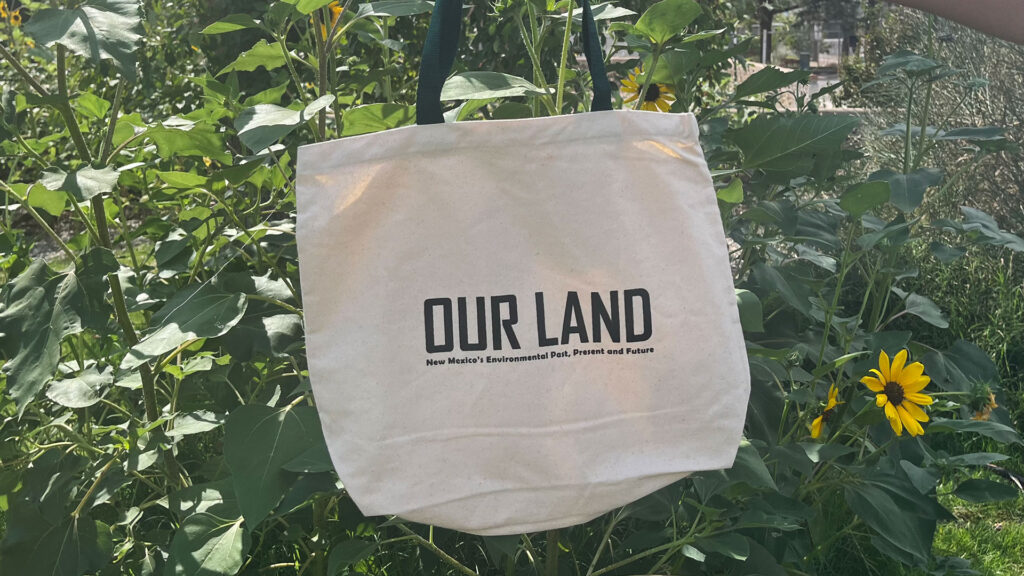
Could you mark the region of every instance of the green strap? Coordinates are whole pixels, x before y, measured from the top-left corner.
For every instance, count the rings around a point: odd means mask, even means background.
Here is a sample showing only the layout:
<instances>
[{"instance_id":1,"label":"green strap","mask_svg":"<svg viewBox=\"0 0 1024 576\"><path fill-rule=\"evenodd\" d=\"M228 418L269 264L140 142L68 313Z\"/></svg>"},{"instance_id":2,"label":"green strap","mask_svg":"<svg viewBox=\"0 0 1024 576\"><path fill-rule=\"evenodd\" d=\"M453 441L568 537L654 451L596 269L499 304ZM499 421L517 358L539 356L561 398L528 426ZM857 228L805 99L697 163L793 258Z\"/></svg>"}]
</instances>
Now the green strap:
<instances>
[{"instance_id":1,"label":"green strap","mask_svg":"<svg viewBox=\"0 0 1024 576\"><path fill-rule=\"evenodd\" d=\"M462 35L462 0L436 0L422 56L417 97L417 124L432 124L443 123L443 113L440 100L441 91L444 83L451 71ZM582 0L583 16L583 27L582 36L584 53L593 82L594 95L591 107L592 111L611 110L611 86L607 77L601 45L589 0Z\"/></svg>"}]
</instances>

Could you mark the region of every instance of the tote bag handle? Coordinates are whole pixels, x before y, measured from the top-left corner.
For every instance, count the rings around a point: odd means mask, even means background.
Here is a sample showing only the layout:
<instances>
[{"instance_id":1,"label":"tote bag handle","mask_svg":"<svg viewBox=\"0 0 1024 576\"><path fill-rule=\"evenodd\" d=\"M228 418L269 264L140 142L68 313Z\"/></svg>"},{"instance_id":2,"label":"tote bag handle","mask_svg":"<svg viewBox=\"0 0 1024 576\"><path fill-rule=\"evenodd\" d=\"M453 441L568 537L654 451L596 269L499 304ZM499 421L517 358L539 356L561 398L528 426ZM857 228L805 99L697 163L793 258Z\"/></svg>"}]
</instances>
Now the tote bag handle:
<instances>
[{"instance_id":1,"label":"tote bag handle","mask_svg":"<svg viewBox=\"0 0 1024 576\"><path fill-rule=\"evenodd\" d=\"M422 56L417 97L417 124L433 124L444 123L440 99L443 85L451 71L461 38L462 0L436 0L434 7ZM583 48L594 87L594 94L591 111L611 110L611 86L607 76L596 25L589 0L582 0Z\"/></svg>"}]
</instances>

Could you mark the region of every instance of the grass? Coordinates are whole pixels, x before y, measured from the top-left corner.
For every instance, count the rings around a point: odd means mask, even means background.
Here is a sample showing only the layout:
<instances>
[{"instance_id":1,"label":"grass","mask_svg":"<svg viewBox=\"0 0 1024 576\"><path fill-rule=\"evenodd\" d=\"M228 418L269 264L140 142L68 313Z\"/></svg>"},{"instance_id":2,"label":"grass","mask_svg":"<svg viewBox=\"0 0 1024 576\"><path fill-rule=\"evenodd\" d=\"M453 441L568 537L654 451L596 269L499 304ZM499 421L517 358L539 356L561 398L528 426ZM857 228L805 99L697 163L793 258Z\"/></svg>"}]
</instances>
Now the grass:
<instances>
[{"instance_id":1,"label":"grass","mask_svg":"<svg viewBox=\"0 0 1024 576\"><path fill-rule=\"evenodd\" d=\"M1024 497L1018 497L1015 501L987 504L969 504L953 497L945 497L942 503L958 517L956 521L940 525L935 538L934 550L937 555L962 557L971 560L973 568L985 576L1019 576L1024 574Z\"/></svg>"}]
</instances>

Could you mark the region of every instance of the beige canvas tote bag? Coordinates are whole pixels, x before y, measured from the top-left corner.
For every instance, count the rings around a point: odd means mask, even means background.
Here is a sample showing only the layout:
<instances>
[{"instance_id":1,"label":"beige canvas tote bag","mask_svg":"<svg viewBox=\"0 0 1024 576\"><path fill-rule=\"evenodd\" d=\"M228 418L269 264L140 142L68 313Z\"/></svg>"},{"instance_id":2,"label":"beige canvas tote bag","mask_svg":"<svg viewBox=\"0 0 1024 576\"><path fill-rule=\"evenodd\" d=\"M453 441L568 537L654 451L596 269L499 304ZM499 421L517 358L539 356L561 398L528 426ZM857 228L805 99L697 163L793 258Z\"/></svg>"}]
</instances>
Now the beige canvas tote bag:
<instances>
[{"instance_id":1,"label":"beige canvas tote bag","mask_svg":"<svg viewBox=\"0 0 1024 576\"><path fill-rule=\"evenodd\" d=\"M584 42L596 88L593 112L542 119L441 123L440 88L452 65L461 14L460 2L438 0L435 6L421 74L417 126L300 147L298 163L298 242L310 378L331 456L343 484L366 515L395 514L403 518L484 535L530 532L582 523L697 471L731 467L740 441L749 391L748 367L724 235L712 182L698 142L698 127L693 115L613 111L590 7L584 2Z\"/></svg>"}]
</instances>

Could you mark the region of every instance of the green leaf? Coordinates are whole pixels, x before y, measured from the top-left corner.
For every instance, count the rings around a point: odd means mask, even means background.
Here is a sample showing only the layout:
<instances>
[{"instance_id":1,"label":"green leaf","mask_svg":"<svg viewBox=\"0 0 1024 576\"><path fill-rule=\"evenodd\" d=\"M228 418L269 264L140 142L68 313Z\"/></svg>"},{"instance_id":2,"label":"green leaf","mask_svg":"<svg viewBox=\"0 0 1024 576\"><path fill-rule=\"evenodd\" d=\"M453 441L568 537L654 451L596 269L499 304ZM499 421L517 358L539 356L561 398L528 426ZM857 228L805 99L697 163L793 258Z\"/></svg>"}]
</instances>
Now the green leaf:
<instances>
[{"instance_id":1,"label":"green leaf","mask_svg":"<svg viewBox=\"0 0 1024 576\"><path fill-rule=\"evenodd\" d=\"M156 146L158 155L164 159L171 159L178 156L187 156L208 157L221 163L231 165L232 157L230 153L226 151L222 135L208 126L190 126L186 129L175 128L158 125L150 128L146 131L145 137L151 139Z\"/></svg>"},{"instance_id":2,"label":"green leaf","mask_svg":"<svg viewBox=\"0 0 1024 576\"><path fill-rule=\"evenodd\" d=\"M332 471L334 468L326 444L321 442L315 444L297 457L282 466L282 468L288 471L304 473L316 473Z\"/></svg>"},{"instance_id":3,"label":"green leaf","mask_svg":"<svg viewBox=\"0 0 1024 576\"><path fill-rule=\"evenodd\" d=\"M927 432L957 432L979 434L993 439L999 442L1006 443L1024 444L1016 430L1006 425L991 421L973 420L955 420L935 418L927 428Z\"/></svg>"},{"instance_id":4,"label":"green leaf","mask_svg":"<svg viewBox=\"0 0 1024 576\"><path fill-rule=\"evenodd\" d=\"M207 178L191 172L169 171L157 171L156 175L168 185L175 188L187 189L205 186L208 182Z\"/></svg>"},{"instance_id":5,"label":"green leaf","mask_svg":"<svg viewBox=\"0 0 1024 576\"><path fill-rule=\"evenodd\" d=\"M769 92L790 86L799 82L805 84L811 72L799 70L786 72L772 66L768 66L751 75L738 86L733 98L740 99L754 95Z\"/></svg>"},{"instance_id":6,"label":"green leaf","mask_svg":"<svg viewBox=\"0 0 1024 576\"><path fill-rule=\"evenodd\" d=\"M102 395L102 390L113 382L113 375L110 369L100 372L94 367L90 367L75 377L52 382L46 392L47 397L53 401L63 406L76 409L90 406L99 402Z\"/></svg>"},{"instance_id":7,"label":"green leaf","mask_svg":"<svg viewBox=\"0 0 1024 576\"><path fill-rule=\"evenodd\" d=\"M232 62L219 71L215 76L219 76L234 71L254 71L261 67L269 71L285 65L286 61L285 56L278 44L270 45L265 39L261 39L248 50L242 53Z\"/></svg>"},{"instance_id":8,"label":"green leaf","mask_svg":"<svg viewBox=\"0 0 1024 576\"><path fill-rule=\"evenodd\" d=\"M23 29L38 43L49 46L59 43L74 53L97 62L110 59L128 81L134 81L136 75L135 68L136 61L134 53L143 33L141 17L141 2L137 0L91 0L74 9L45 8L34 13Z\"/></svg>"},{"instance_id":9,"label":"green leaf","mask_svg":"<svg viewBox=\"0 0 1024 576\"><path fill-rule=\"evenodd\" d=\"M890 189L890 202L905 213L911 212L922 203L927 188L938 185L942 180L943 174L941 170L936 168L923 168L908 174L897 173L891 170L881 170L870 174L867 181L884 181L889 183Z\"/></svg>"},{"instance_id":10,"label":"green leaf","mask_svg":"<svg viewBox=\"0 0 1024 576\"><path fill-rule=\"evenodd\" d=\"M997 453L975 453L953 456L945 459L946 463L951 466L984 466L990 463L1007 460L1009 456Z\"/></svg>"},{"instance_id":11,"label":"green leaf","mask_svg":"<svg viewBox=\"0 0 1024 576\"><path fill-rule=\"evenodd\" d=\"M211 24L202 30L202 34L212 35L225 33L244 29L257 28L261 27L259 22L255 20L250 16L245 14L233 14L223 18Z\"/></svg>"},{"instance_id":12,"label":"green leaf","mask_svg":"<svg viewBox=\"0 0 1024 576\"><path fill-rule=\"evenodd\" d=\"M966 249L949 246L936 241L930 243L929 248L934 257L943 264L949 264L958 259L966 254Z\"/></svg>"},{"instance_id":13,"label":"green leaf","mask_svg":"<svg viewBox=\"0 0 1024 576\"><path fill-rule=\"evenodd\" d=\"M349 567L359 562L368 557L376 550L378 545L376 542L359 540L347 540L333 545L328 557L328 567L327 574L332 575L338 574L341 570Z\"/></svg>"},{"instance_id":14,"label":"green leaf","mask_svg":"<svg viewBox=\"0 0 1024 576\"><path fill-rule=\"evenodd\" d=\"M755 488L765 488L777 491L778 489L775 482L755 447L744 439L740 445L732 468L725 471L728 478L733 481L744 482Z\"/></svg>"},{"instance_id":15,"label":"green leaf","mask_svg":"<svg viewBox=\"0 0 1024 576\"><path fill-rule=\"evenodd\" d=\"M121 369L125 370L134 368L191 340L220 336L230 330L242 317L246 309L247 301L244 294L222 292L208 283L184 289L173 296L150 320L155 329L129 350L121 363Z\"/></svg>"},{"instance_id":16,"label":"green leaf","mask_svg":"<svg viewBox=\"0 0 1024 576\"><path fill-rule=\"evenodd\" d=\"M782 169L788 168L801 159L813 154L838 150L851 132L860 122L858 118L846 115L834 115L822 116L803 114L794 116L761 116L731 135L732 141L742 150L745 168L760 167Z\"/></svg>"},{"instance_id":17,"label":"green leaf","mask_svg":"<svg viewBox=\"0 0 1024 576\"><path fill-rule=\"evenodd\" d=\"M687 26L702 14L702 8L692 0L662 0L646 10L635 24L635 30L644 35L652 42L656 44L664 44L685 30Z\"/></svg>"},{"instance_id":18,"label":"green leaf","mask_svg":"<svg viewBox=\"0 0 1024 576\"><path fill-rule=\"evenodd\" d=\"M303 123L311 119L321 110L329 106L334 99L334 95L325 95L312 102L302 111L293 110L272 104L260 104L243 110L236 119L234 124L241 141L254 152L260 152L281 139Z\"/></svg>"},{"instance_id":19,"label":"green leaf","mask_svg":"<svg viewBox=\"0 0 1024 576\"><path fill-rule=\"evenodd\" d=\"M169 436L183 436L206 432L220 427L225 422L225 416L206 410L199 410L183 414L174 418L172 428L165 433Z\"/></svg>"},{"instance_id":20,"label":"green leaf","mask_svg":"<svg viewBox=\"0 0 1024 576\"><path fill-rule=\"evenodd\" d=\"M82 331L78 308L81 302L81 292L75 274L56 274L40 260L36 260L6 288L0 319L0 348L10 360L1 367L6 376L6 389L17 405L19 417L38 393L54 376L60 357L60 344L64 337Z\"/></svg>"},{"instance_id":21,"label":"green leaf","mask_svg":"<svg viewBox=\"0 0 1024 576\"><path fill-rule=\"evenodd\" d=\"M41 185L33 185L27 191L27 203L34 208L40 209L54 216L59 217L68 205L68 198L67 194L59 190L51 190Z\"/></svg>"},{"instance_id":22,"label":"green leaf","mask_svg":"<svg viewBox=\"0 0 1024 576\"><path fill-rule=\"evenodd\" d=\"M73 517L63 513L58 521L32 503L12 504L6 515L6 536L0 544L0 563L4 574L17 575L78 576L94 573L109 565L113 551L110 529L106 524L91 519L86 516Z\"/></svg>"},{"instance_id":23,"label":"green leaf","mask_svg":"<svg viewBox=\"0 0 1024 576\"><path fill-rule=\"evenodd\" d=\"M359 5L356 14L356 18L362 18L370 16L390 16L397 17L415 15L432 11L432 3L424 0L381 0L383 1L364 3Z\"/></svg>"},{"instance_id":24,"label":"green leaf","mask_svg":"<svg viewBox=\"0 0 1024 576\"><path fill-rule=\"evenodd\" d=\"M101 119L105 117L111 105L110 102L89 92L84 92L77 97L74 102L76 109L84 115L96 119Z\"/></svg>"},{"instance_id":25,"label":"green leaf","mask_svg":"<svg viewBox=\"0 0 1024 576\"><path fill-rule=\"evenodd\" d=\"M244 405L231 412L225 425L224 448L225 459L233 475L235 492L243 515L249 526L256 526L275 508L294 480L295 474L285 470L283 466L305 453L311 445L324 442L315 408L304 406L277 409L262 405Z\"/></svg>"},{"instance_id":26,"label":"green leaf","mask_svg":"<svg viewBox=\"0 0 1024 576\"><path fill-rule=\"evenodd\" d=\"M1021 490L1014 486L985 479L969 479L960 484L953 492L956 496L966 501L974 503L979 503L1001 501L1015 499L1021 495Z\"/></svg>"},{"instance_id":27,"label":"green leaf","mask_svg":"<svg viewBox=\"0 0 1024 576\"><path fill-rule=\"evenodd\" d=\"M750 291L742 289L735 289L741 324L743 330L749 332L764 332L763 319L763 308L760 299Z\"/></svg>"},{"instance_id":28,"label":"green leaf","mask_svg":"<svg viewBox=\"0 0 1024 576\"><path fill-rule=\"evenodd\" d=\"M907 296L905 303L907 313L917 316L926 322L939 328L948 328L949 323L945 316L936 304L928 298L915 293L912 293Z\"/></svg>"},{"instance_id":29,"label":"green leaf","mask_svg":"<svg viewBox=\"0 0 1024 576\"><path fill-rule=\"evenodd\" d=\"M243 519L225 520L208 513L197 513L186 518L176 532L172 541L165 571L165 576L230 576L235 574L241 569L252 540L248 532L242 525Z\"/></svg>"},{"instance_id":30,"label":"green leaf","mask_svg":"<svg viewBox=\"0 0 1024 576\"><path fill-rule=\"evenodd\" d=\"M850 213L853 217L858 218L866 212L888 201L890 197L890 185L886 182L863 182L850 187L843 195L840 200L840 207Z\"/></svg>"},{"instance_id":31,"label":"green leaf","mask_svg":"<svg viewBox=\"0 0 1024 576\"><path fill-rule=\"evenodd\" d=\"M704 551L709 552L717 553L730 558L741 561L746 560L750 552L750 548L747 538L737 533L726 533L712 537L696 541L696 545Z\"/></svg>"},{"instance_id":32,"label":"green leaf","mask_svg":"<svg viewBox=\"0 0 1024 576\"><path fill-rule=\"evenodd\" d=\"M936 140L955 140L982 141L1003 139L1006 132L1005 128L993 126L988 126L984 127L967 127L951 129L943 132L935 137Z\"/></svg>"},{"instance_id":33,"label":"green leaf","mask_svg":"<svg viewBox=\"0 0 1024 576\"><path fill-rule=\"evenodd\" d=\"M415 106L386 103L360 106L346 110L343 117L343 136L352 136L376 132L414 124L416 119Z\"/></svg>"},{"instance_id":34,"label":"green leaf","mask_svg":"<svg viewBox=\"0 0 1024 576\"><path fill-rule=\"evenodd\" d=\"M59 169L51 168L44 171L39 181L42 186L50 190L58 190L71 193L78 202L86 201L98 194L110 192L117 183L120 174L111 167L107 166L96 170L90 166L68 174Z\"/></svg>"},{"instance_id":35,"label":"green leaf","mask_svg":"<svg viewBox=\"0 0 1024 576\"><path fill-rule=\"evenodd\" d=\"M742 181L738 178L734 178L726 187L719 190L716 193L717 198L722 201L731 204L738 204L742 202L744 198L744 193Z\"/></svg>"},{"instance_id":36,"label":"green leaf","mask_svg":"<svg viewBox=\"0 0 1024 576\"><path fill-rule=\"evenodd\" d=\"M845 489L845 499L850 508L869 526L891 544L925 562L930 556L932 537L935 525L934 521L928 522L917 516L910 510L901 510L888 493L875 486L868 484L850 484Z\"/></svg>"},{"instance_id":37,"label":"green leaf","mask_svg":"<svg viewBox=\"0 0 1024 576\"><path fill-rule=\"evenodd\" d=\"M284 3L293 5L298 12L307 15L329 4L335 0L283 0Z\"/></svg>"},{"instance_id":38,"label":"green leaf","mask_svg":"<svg viewBox=\"0 0 1024 576\"><path fill-rule=\"evenodd\" d=\"M446 81L442 89L441 96L441 101L498 98L545 94L543 90L523 78L497 72L485 71L465 72L453 76Z\"/></svg>"}]
</instances>

